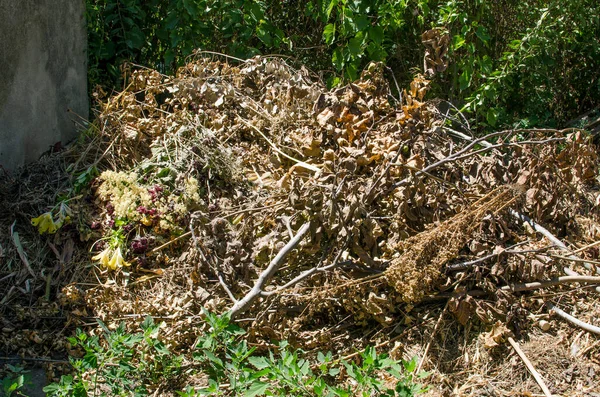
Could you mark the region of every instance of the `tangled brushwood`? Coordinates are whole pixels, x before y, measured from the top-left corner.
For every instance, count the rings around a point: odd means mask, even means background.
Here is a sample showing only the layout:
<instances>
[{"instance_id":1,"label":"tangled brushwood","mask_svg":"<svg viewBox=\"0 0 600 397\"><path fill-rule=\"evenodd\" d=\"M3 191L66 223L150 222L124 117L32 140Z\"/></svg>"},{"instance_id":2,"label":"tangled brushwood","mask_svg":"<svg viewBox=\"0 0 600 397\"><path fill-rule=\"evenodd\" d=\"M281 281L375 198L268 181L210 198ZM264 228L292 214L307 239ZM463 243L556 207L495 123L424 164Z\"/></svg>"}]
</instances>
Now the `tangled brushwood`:
<instances>
[{"instance_id":1,"label":"tangled brushwood","mask_svg":"<svg viewBox=\"0 0 600 397\"><path fill-rule=\"evenodd\" d=\"M507 130L477 138L470 135L460 113L444 103L425 100L429 82L420 75L397 97L392 96L381 64L371 63L356 82L329 91L306 69L295 70L278 58L254 58L239 64L198 55L172 78L144 68L125 67L125 89L112 97L97 91L100 110L83 143L59 156L71 162L72 182L82 181L95 167L99 170L80 191L66 190L73 222L55 232L53 244L75 244L87 256L80 265L97 264L89 269L86 288L77 285L84 277L81 270L68 286L49 283L51 288L60 288L59 300L74 322L93 314L109 324L144 314L169 319L165 338L175 350L192 344L199 330L193 327L203 306L214 312L232 311L232 317L248 322L249 339L268 345L271 338L289 340L306 349L347 351L345 332L374 326L390 327L423 300L450 299L449 308L459 322L504 323L518 334L528 315L514 285L558 277L566 267L581 274L594 275L595 265L581 265L599 258L596 248L580 250L577 262L516 215L527 215L559 237L568 236L571 247L583 246L599 239L598 148L585 130ZM49 210L39 205L31 218Z\"/></svg>"}]
</instances>

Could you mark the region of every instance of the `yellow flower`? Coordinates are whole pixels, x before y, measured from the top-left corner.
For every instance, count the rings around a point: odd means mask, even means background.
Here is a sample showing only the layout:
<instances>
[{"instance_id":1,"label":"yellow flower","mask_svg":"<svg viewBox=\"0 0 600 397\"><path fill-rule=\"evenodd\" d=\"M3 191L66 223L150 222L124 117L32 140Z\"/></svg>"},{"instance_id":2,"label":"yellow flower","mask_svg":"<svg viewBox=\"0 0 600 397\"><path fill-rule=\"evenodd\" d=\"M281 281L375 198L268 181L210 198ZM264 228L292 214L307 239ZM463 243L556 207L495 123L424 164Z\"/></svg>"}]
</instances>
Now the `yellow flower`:
<instances>
[{"instance_id":1,"label":"yellow flower","mask_svg":"<svg viewBox=\"0 0 600 397\"><path fill-rule=\"evenodd\" d=\"M104 267L107 268L109 267L110 258L111 252L110 248L107 248L98 254L92 257L92 260L97 261Z\"/></svg>"},{"instance_id":2,"label":"yellow flower","mask_svg":"<svg viewBox=\"0 0 600 397\"><path fill-rule=\"evenodd\" d=\"M149 216L145 215L141 218L141 223L145 225L146 226L151 226L153 222L152 223L152 219Z\"/></svg>"},{"instance_id":3,"label":"yellow flower","mask_svg":"<svg viewBox=\"0 0 600 397\"><path fill-rule=\"evenodd\" d=\"M55 223L51 212L46 212L38 217L31 220L32 225L38 227L38 232L41 234L47 233L52 234L56 232L60 226Z\"/></svg>"},{"instance_id":4,"label":"yellow flower","mask_svg":"<svg viewBox=\"0 0 600 397\"><path fill-rule=\"evenodd\" d=\"M124 266L126 267L130 266L130 263L126 262L123 257L121 251L120 247L119 246L114 252L108 264L108 268L112 270L115 270Z\"/></svg>"}]
</instances>

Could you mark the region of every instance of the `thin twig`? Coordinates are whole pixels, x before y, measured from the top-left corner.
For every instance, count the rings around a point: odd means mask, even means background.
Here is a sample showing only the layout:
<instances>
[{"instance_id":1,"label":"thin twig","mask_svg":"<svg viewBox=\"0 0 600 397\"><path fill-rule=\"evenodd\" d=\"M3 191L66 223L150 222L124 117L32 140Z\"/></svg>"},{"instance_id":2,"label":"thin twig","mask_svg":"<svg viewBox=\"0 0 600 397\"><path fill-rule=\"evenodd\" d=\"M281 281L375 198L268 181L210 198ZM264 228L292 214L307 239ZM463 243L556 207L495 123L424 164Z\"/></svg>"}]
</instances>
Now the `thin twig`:
<instances>
[{"instance_id":1,"label":"thin twig","mask_svg":"<svg viewBox=\"0 0 600 397\"><path fill-rule=\"evenodd\" d=\"M385 67L390 73L392 77L395 84L396 90L397 88L399 98L397 99L400 104L402 103L402 92L400 88L396 78L394 72L390 67L386 66Z\"/></svg>"},{"instance_id":2,"label":"thin twig","mask_svg":"<svg viewBox=\"0 0 600 397\"><path fill-rule=\"evenodd\" d=\"M179 240L188 236L193 232L189 231L185 233L163 244L162 245L151 250L150 253L154 253L178 241Z\"/></svg>"},{"instance_id":3,"label":"thin twig","mask_svg":"<svg viewBox=\"0 0 600 397\"><path fill-rule=\"evenodd\" d=\"M475 259L470 261L449 265L446 268L446 272L463 270L492 258L497 257L503 254L514 254L525 253L528 251L518 251L513 249L519 246L529 243L531 241L527 240L526 241L520 242L498 252L491 253L483 257ZM535 250L536 252L539 250Z\"/></svg>"},{"instance_id":4,"label":"thin twig","mask_svg":"<svg viewBox=\"0 0 600 397\"><path fill-rule=\"evenodd\" d=\"M457 161L480 154L484 153L490 150L499 148L516 146L527 145L537 145L546 144L552 142L558 142L563 141L567 138L557 137L559 138L550 138L543 140L530 141L510 142L505 142L489 146L454 158L453 161Z\"/></svg>"},{"instance_id":5,"label":"thin twig","mask_svg":"<svg viewBox=\"0 0 600 397\"><path fill-rule=\"evenodd\" d=\"M237 300L231 291L228 287L223 278L221 272L217 270L218 271L216 271L219 282L227 294L234 304L237 303Z\"/></svg>"},{"instance_id":6,"label":"thin twig","mask_svg":"<svg viewBox=\"0 0 600 397\"><path fill-rule=\"evenodd\" d=\"M329 270L339 265L344 264L338 262L341 255L345 248L345 245L338 253L338 254L332 263L329 265L321 267L314 267L305 271L287 283L281 286L274 290L270 291L262 291L260 296L269 296L280 293L296 284L305 279L318 272L324 272Z\"/></svg>"},{"instance_id":7,"label":"thin twig","mask_svg":"<svg viewBox=\"0 0 600 397\"><path fill-rule=\"evenodd\" d=\"M576 250L571 252L572 255L576 254L585 250L592 247L596 246L600 244L600 240L593 243L587 245Z\"/></svg>"},{"instance_id":8,"label":"thin twig","mask_svg":"<svg viewBox=\"0 0 600 397\"><path fill-rule=\"evenodd\" d=\"M265 270L261 273L253 288L241 299L234 304L230 310L232 319L241 313L248 309L253 302L260 296L266 283L278 270L282 262L290 251L292 251L304 238L310 229L310 222L307 222L300 228L292 240L289 241L280 251Z\"/></svg>"},{"instance_id":9,"label":"thin twig","mask_svg":"<svg viewBox=\"0 0 600 397\"><path fill-rule=\"evenodd\" d=\"M320 170L317 166L312 165L288 155L284 152L279 149L276 144L269 139L262 131L255 126L250 123L246 120L238 116L241 121L249 127L253 129L261 135L269 144L275 151L290 160L294 161L297 165L314 172L319 172Z\"/></svg>"},{"instance_id":10,"label":"thin twig","mask_svg":"<svg viewBox=\"0 0 600 397\"><path fill-rule=\"evenodd\" d=\"M448 307L450 300L448 300L441 313L435 325L426 347L424 351L423 356L415 372L417 374L419 374L426 359L429 350L436 333L438 328L445 313Z\"/></svg>"},{"instance_id":11,"label":"thin twig","mask_svg":"<svg viewBox=\"0 0 600 397\"><path fill-rule=\"evenodd\" d=\"M547 305L549 308L551 310L559 316L569 322L589 332L595 333L600 335L600 327L586 323L580 320L565 312L548 301Z\"/></svg>"},{"instance_id":12,"label":"thin twig","mask_svg":"<svg viewBox=\"0 0 600 397\"><path fill-rule=\"evenodd\" d=\"M569 257L565 256L549 254L542 254L545 256L552 258L565 260L569 261L576 262L591 264L600 265L600 261L596 261L584 259L577 258L573 256L569 256Z\"/></svg>"},{"instance_id":13,"label":"thin twig","mask_svg":"<svg viewBox=\"0 0 600 397\"><path fill-rule=\"evenodd\" d=\"M67 360L49 359L45 358L27 357L0 357L0 361L18 361L39 362L60 363L71 363Z\"/></svg>"},{"instance_id":14,"label":"thin twig","mask_svg":"<svg viewBox=\"0 0 600 397\"><path fill-rule=\"evenodd\" d=\"M536 381L544 393L548 397L553 397L549 390L540 374L539 373L521 349L516 341L512 337L508 337L508 341L517 353L524 363L529 371Z\"/></svg>"},{"instance_id":15,"label":"thin twig","mask_svg":"<svg viewBox=\"0 0 600 397\"><path fill-rule=\"evenodd\" d=\"M536 282L524 283L518 283L505 286L499 288L504 291L512 291L516 292L525 291L549 287L563 284L574 283L583 283L600 284L600 277L590 276L563 276L548 280Z\"/></svg>"},{"instance_id":16,"label":"thin twig","mask_svg":"<svg viewBox=\"0 0 600 397\"><path fill-rule=\"evenodd\" d=\"M560 249L566 252L570 252L566 245L550 232L545 228L535 222L530 218L525 215L518 212L512 209L509 209L509 213L514 217L519 220L528 224L536 231L543 235L553 244ZM598 274L600 274L600 268L593 266L588 263L584 263L583 266L589 270L594 271ZM563 270L567 275L572 276L577 276L578 274L566 266ZM568 255L568 257L579 261L580 258L572 255ZM600 292L600 287L597 287L595 291Z\"/></svg>"},{"instance_id":17,"label":"thin twig","mask_svg":"<svg viewBox=\"0 0 600 397\"><path fill-rule=\"evenodd\" d=\"M518 130L513 131L509 130L507 131L501 131L489 134L483 137L472 140L469 144L462 149L457 152L450 155L422 169L414 174L414 177L417 177L427 173L447 163L452 162L457 158L465 154L476 145L491 138L509 133L516 133L520 131ZM393 188L397 188L406 185L411 181L411 177L408 177L392 185Z\"/></svg>"},{"instance_id":18,"label":"thin twig","mask_svg":"<svg viewBox=\"0 0 600 397\"><path fill-rule=\"evenodd\" d=\"M35 273L31 267L27 257L20 240L18 232L14 231L14 228L16 224L16 221L14 221L10 228L10 233L14 244L17 250L17 252L22 262L25 266L28 271L35 280L37 277Z\"/></svg>"},{"instance_id":19,"label":"thin twig","mask_svg":"<svg viewBox=\"0 0 600 397\"><path fill-rule=\"evenodd\" d=\"M208 54L220 56L226 58L235 60L242 63L246 63L248 61L246 60L229 55L217 52L205 50L201 50L203 51L197 51L193 54L196 55Z\"/></svg>"}]
</instances>

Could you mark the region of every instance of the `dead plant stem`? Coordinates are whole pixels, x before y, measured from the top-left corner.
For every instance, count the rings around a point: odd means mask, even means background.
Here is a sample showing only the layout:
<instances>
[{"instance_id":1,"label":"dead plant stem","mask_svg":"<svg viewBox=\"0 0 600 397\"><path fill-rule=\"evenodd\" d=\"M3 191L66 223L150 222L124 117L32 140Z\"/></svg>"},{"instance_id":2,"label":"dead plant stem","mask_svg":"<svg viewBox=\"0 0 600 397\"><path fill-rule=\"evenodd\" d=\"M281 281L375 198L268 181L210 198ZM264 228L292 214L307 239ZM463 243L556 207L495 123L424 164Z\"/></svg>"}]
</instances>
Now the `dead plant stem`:
<instances>
[{"instance_id":1,"label":"dead plant stem","mask_svg":"<svg viewBox=\"0 0 600 397\"><path fill-rule=\"evenodd\" d=\"M252 289L241 299L234 304L230 310L232 319L249 308L254 301L263 293L263 289L268 280L277 272L282 262L290 251L292 251L303 239L310 230L310 222L307 222L303 225L302 225L292 240L291 240L283 247L265 270L260 275Z\"/></svg>"},{"instance_id":2,"label":"dead plant stem","mask_svg":"<svg viewBox=\"0 0 600 397\"><path fill-rule=\"evenodd\" d=\"M546 397L553 397L549 390L540 374L539 373L521 349L518 344L512 337L508 337L508 341L517 353L524 363L529 371L532 375L544 393Z\"/></svg>"}]
</instances>

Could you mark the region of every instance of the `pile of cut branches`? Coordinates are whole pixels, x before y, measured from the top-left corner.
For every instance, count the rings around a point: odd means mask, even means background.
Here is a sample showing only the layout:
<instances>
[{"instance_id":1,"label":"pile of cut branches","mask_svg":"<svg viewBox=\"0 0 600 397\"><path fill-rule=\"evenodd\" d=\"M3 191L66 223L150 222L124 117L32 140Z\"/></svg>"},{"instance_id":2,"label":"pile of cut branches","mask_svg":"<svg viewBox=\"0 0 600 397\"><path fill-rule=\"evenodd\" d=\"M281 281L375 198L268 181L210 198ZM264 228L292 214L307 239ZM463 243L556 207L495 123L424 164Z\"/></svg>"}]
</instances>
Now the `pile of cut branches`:
<instances>
[{"instance_id":1,"label":"pile of cut branches","mask_svg":"<svg viewBox=\"0 0 600 397\"><path fill-rule=\"evenodd\" d=\"M524 304L520 292L570 283L598 284L595 241L599 238L598 148L584 130L507 130L475 138L457 110L445 104L425 101L429 81L418 75L398 99L391 95L381 64L370 64L358 81L329 91L305 69L295 70L278 58L257 58L233 64L199 55L172 78L144 68L125 68L125 90L109 97L97 91L101 107L85 143L61 156L70 161L71 181L58 208L37 208L45 217L36 217L40 233L57 232L48 238L58 255L76 238L81 252L88 250L89 278L61 284L48 281L48 288L56 288L67 317L76 323L92 315L111 325L148 315L168 319L167 340L179 349L192 344L198 331L194 326L203 306L217 312L232 311L232 317L249 323L250 339L267 344L271 338L293 340L301 347L345 351L343 334L373 326L390 327L420 303L449 298L448 307L462 326L474 320L489 325L501 322L517 334L525 327L528 310L543 310L542 303ZM390 335L380 335L378 342L392 339ZM568 247L556 236L568 238Z\"/></svg>"}]
</instances>

